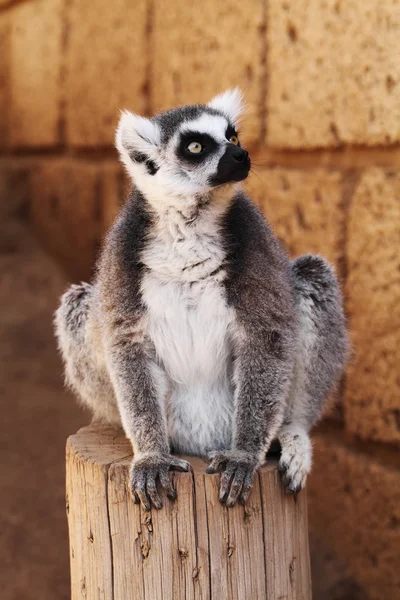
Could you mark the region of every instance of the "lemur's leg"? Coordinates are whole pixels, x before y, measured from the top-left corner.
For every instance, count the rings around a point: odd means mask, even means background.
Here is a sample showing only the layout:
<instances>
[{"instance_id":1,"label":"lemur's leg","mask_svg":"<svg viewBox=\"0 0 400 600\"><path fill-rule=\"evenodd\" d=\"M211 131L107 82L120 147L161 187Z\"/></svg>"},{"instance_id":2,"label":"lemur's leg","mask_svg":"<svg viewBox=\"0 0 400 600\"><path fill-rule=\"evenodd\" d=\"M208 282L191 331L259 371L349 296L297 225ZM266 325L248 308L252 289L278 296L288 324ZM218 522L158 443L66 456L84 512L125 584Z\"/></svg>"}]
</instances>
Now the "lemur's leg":
<instances>
[{"instance_id":1,"label":"lemur's leg","mask_svg":"<svg viewBox=\"0 0 400 600\"><path fill-rule=\"evenodd\" d=\"M284 421L278 436L282 449L279 467L283 475L283 482L289 493L296 493L304 487L307 476L311 468L312 448L308 432L321 415L328 393L335 385L345 364L347 352L347 338L340 291L332 268L320 256L304 255L293 261L292 266L295 296L299 312L300 330L296 362Z\"/></svg>"},{"instance_id":2,"label":"lemur's leg","mask_svg":"<svg viewBox=\"0 0 400 600\"><path fill-rule=\"evenodd\" d=\"M55 324L58 343L65 365L66 382L78 395L82 402L92 410L94 419L120 425L120 418L111 382L104 361L100 336L96 337L96 326L94 316L91 310L94 292L94 286L85 283L79 285L72 285L62 297L60 305L55 316Z\"/></svg>"}]
</instances>

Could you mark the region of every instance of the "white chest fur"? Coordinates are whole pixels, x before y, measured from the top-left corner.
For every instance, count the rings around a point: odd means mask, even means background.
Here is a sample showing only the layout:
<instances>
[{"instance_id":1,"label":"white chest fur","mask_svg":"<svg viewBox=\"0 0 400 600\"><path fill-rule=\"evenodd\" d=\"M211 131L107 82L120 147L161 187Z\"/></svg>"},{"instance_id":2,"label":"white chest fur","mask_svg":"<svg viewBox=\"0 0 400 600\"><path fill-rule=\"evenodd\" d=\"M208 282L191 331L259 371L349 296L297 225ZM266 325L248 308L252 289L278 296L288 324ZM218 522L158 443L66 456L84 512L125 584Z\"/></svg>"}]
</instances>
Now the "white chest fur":
<instances>
[{"instance_id":1,"label":"white chest fur","mask_svg":"<svg viewBox=\"0 0 400 600\"><path fill-rule=\"evenodd\" d=\"M143 278L142 287L143 298L148 310L148 336L154 346L158 361L167 378L168 392L165 401L170 440L175 450L186 453L203 454L211 450L230 447L231 440L233 405L233 392L231 382L231 356L230 333L234 318L234 311L227 306L224 289L221 283L226 275L223 266L225 253L222 245L215 212L218 208L206 208L192 221L176 210L167 211L149 242L142 258L149 270Z\"/></svg>"}]
</instances>

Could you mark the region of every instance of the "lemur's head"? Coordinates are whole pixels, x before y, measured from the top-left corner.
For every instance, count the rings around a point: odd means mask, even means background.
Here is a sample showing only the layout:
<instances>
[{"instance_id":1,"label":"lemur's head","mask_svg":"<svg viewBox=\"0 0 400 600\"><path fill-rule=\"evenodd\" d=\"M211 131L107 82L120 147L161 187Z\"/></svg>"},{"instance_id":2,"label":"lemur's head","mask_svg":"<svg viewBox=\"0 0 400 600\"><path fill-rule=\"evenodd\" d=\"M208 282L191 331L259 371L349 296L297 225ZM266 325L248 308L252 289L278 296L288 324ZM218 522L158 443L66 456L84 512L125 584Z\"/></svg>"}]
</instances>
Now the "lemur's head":
<instances>
[{"instance_id":1,"label":"lemur's head","mask_svg":"<svg viewBox=\"0 0 400 600\"><path fill-rule=\"evenodd\" d=\"M243 109L242 95L238 87L216 96L206 105L192 105L173 109L148 119L126 111L122 113L116 136L116 144L125 167L139 189L154 192L162 189L169 194L184 195L202 194L219 185L245 180L250 170L250 159L247 151L242 148L239 141L237 130L238 121Z\"/></svg>"}]
</instances>

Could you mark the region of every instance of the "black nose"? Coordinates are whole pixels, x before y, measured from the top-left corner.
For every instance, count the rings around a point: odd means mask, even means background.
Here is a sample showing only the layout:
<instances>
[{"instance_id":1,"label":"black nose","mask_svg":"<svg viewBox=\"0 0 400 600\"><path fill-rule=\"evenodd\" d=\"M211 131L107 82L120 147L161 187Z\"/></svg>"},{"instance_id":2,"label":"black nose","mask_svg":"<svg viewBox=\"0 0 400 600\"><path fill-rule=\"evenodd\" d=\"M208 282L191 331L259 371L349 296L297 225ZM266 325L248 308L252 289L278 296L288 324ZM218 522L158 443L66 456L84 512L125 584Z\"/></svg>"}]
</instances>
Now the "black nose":
<instances>
[{"instance_id":1,"label":"black nose","mask_svg":"<svg viewBox=\"0 0 400 600\"><path fill-rule=\"evenodd\" d=\"M237 149L232 155L232 156L236 162L242 163L245 162L248 158L249 155L247 151L243 149Z\"/></svg>"}]
</instances>

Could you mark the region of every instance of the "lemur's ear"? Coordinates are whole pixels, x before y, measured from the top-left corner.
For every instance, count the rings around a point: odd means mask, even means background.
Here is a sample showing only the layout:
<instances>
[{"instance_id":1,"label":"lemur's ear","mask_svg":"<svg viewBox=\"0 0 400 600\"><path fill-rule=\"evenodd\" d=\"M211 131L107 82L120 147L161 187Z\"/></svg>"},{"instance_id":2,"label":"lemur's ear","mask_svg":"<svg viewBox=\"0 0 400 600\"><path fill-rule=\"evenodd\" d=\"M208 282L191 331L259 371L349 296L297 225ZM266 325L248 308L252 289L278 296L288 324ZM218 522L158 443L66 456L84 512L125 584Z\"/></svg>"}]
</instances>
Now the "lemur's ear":
<instances>
[{"instance_id":1,"label":"lemur's ear","mask_svg":"<svg viewBox=\"0 0 400 600\"><path fill-rule=\"evenodd\" d=\"M126 158L126 154L131 155L136 153L143 154L149 157L153 157L160 143L160 130L157 124L149 119L127 111L122 111L120 120L117 128L115 140L116 146L120 153L122 159Z\"/></svg>"},{"instance_id":2,"label":"lemur's ear","mask_svg":"<svg viewBox=\"0 0 400 600\"><path fill-rule=\"evenodd\" d=\"M217 110L227 116L234 125L237 125L240 117L245 110L243 94L239 87L226 91L214 97L208 104L208 106Z\"/></svg>"}]
</instances>

